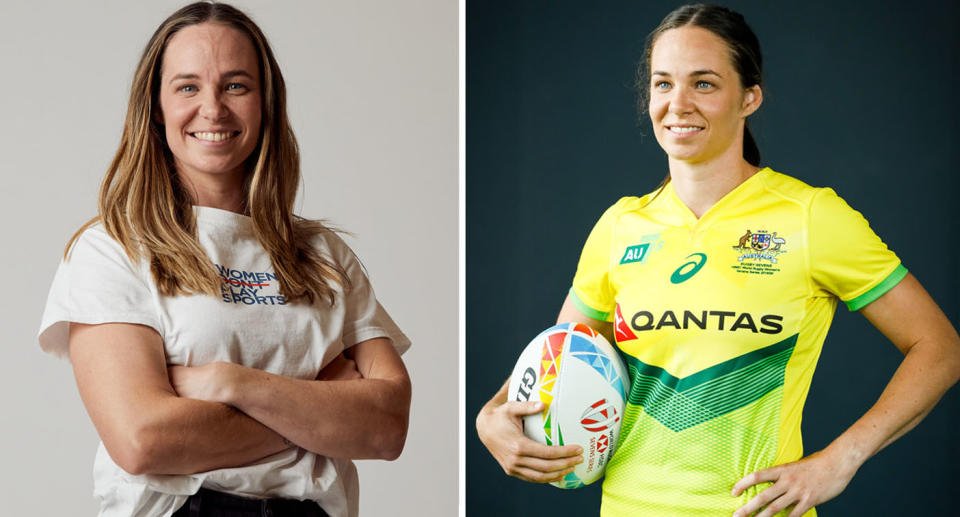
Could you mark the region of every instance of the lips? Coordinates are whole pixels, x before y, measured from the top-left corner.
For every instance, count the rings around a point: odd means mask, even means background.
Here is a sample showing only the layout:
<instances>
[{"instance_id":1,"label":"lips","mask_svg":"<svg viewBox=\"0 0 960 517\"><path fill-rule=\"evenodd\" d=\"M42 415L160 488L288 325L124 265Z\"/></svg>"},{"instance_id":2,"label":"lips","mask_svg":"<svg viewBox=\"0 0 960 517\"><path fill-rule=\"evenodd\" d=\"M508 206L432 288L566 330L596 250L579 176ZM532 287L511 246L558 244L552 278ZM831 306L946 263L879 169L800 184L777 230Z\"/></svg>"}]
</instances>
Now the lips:
<instances>
[{"instance_id":1,"label":"lips","mask_svg":"<svg viewBox=\"0 0 960 517\"><path fill-rule=\"evenodd\" d=\"M207 142L221 142L235 137L239 135L241 131L199 131L187 133L191 136L199 140Z\"/></svg>"}]
</instances>

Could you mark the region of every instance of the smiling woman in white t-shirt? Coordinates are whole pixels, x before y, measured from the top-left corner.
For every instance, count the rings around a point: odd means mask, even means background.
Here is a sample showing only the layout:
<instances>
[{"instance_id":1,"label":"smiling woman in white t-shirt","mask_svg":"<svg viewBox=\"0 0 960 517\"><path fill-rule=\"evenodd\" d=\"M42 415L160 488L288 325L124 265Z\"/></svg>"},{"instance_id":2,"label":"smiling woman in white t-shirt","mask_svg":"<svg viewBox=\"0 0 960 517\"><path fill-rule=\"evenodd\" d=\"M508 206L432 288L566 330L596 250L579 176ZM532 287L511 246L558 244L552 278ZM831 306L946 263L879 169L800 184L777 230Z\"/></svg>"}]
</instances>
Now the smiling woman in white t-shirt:
<instances>
[{"instance_id":1,"label":"smiling woman in white t-shirt","mask_svg":"<svg viewBox=\"0 0 960 517\"><path fill-rule=\"evenodd\" d=\"M82 227L70 242L51 289L39 338L44 350L71 358L81 396L102 441L95 464L95 488L103 515L203 515L213 511L258 511L269 506L282 515L356 516L358 486L352 458L397 458L405 442L410 400L410 382L399 355L410 343L377 301L359 261L341 239L318 222L301 219L292 212L300 177L298 148L287 119L284 81L264 35L246 15L227 5L198 2L176 12L160 25L147 45L135 74L121 143L101 188L98 217Z\"/></svg>"}]
</instances>

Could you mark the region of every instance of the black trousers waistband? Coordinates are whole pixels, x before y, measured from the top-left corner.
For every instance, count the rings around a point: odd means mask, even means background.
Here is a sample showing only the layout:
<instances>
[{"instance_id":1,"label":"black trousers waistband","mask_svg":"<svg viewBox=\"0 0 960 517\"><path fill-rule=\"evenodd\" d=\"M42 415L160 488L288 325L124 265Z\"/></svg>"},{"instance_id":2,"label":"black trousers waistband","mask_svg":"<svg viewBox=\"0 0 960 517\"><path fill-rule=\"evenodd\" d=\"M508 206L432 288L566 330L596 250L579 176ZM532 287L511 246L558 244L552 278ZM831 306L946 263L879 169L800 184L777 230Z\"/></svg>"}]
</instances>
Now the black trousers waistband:
<instances>
[{"instance_id":1,"label":"black trousers waistband","mask_svg":"<svg viewBox=\"0 0 960 517\"><path fill-rule=\"evenodd\" d=\"M314 501L302 501L276 498L270 499L252 499L201 488L199 492L189 497L186 503L174 513L172 517L328 517L327 513Z\"/></svg>"}]
</instances>

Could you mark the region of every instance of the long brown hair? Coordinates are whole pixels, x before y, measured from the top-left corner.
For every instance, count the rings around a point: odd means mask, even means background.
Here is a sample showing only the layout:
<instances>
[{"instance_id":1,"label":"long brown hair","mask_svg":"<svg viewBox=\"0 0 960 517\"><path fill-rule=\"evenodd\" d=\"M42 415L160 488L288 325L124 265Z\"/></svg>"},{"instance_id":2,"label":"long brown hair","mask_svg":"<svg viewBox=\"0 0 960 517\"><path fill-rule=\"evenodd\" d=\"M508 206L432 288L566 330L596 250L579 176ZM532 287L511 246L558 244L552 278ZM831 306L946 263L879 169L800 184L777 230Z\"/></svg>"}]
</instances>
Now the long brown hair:
<instances>
[{"instance_id":1,"label":"long brown hair","mask_svg":"<svg viewBox=\"0 0 960 517\"><path fill-rule=\"evenodd\" d=\"M292 301L325 299L332 304L334 300L334 281L347 289L349 282L342 267L318 253L311 244L317 234L331 231L319 222L302 219L292 214L300 179L300 158L297 143L287 118L285 83L266 37L248 16L228 4L197 1L176 11L161 24L147 43L134 76L121 142L100 188L97 216L79 229L67 245L64 258L84 230L101 221L107 232L122 245L133 263L147 258L154 279L161 294L169 296L196 293L219 295L221 279L198 241L191 194L179 183L164 132L155 115L159 107L160 70L164 51L171 37L183 28L207 22L221 23L248 35L257 53L262 80L262 122L258 145L247 159L245 186L246 204L258 240L269 254L283 295Z\"/></svg>"}]
</instances>

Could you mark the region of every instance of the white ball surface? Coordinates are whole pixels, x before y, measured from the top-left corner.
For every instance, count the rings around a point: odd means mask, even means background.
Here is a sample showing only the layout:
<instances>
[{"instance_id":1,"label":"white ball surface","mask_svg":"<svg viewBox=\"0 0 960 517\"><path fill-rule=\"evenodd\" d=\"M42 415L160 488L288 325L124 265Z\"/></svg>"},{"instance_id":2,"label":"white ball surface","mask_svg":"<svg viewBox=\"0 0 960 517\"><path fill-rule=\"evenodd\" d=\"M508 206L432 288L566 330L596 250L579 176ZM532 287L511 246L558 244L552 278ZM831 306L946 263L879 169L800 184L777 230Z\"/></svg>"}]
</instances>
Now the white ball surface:
<instances>
[{"instance_id":1,"label":"white ball surface","mask_svg":"<svg viewBox=\"0 0 960 517\"><path fill-rule=\"evenodd\" d=\"M509 385L508 400L523 401L542 401L545 407L542 412L524 417L524 434L534 440L547 445L580 445L583 449L584 460L575 470L553 485L562 488L578 488L589 484L602 477L606 465L616 448L629 382L627 370L618 354L602 335L583 323L562 323L543 331L529 343L521 354L514 368Z\"/></svg>"}]
</instances>

